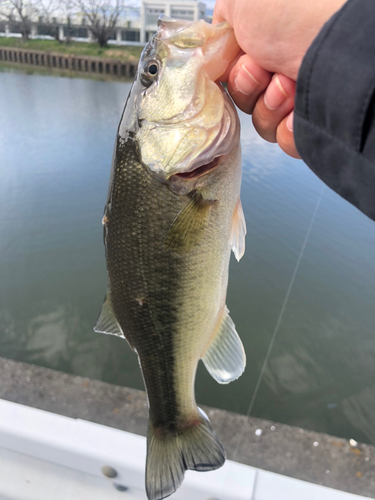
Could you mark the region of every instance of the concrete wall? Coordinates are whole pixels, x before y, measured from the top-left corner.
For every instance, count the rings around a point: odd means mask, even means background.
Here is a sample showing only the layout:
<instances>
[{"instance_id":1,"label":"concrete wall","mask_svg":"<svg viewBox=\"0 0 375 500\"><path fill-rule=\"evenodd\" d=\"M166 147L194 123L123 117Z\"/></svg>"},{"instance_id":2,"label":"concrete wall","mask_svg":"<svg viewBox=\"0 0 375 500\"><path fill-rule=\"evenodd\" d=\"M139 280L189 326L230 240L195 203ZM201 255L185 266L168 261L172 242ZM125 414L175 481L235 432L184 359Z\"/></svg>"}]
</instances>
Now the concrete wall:
<instances>
[{"instance_id":1,"label":"concrete wall","mask_svg":"<svg viewBox=\"0 0 375 500\"><path fill-rule=\"evenodd\" d=\"M269 421L222 410L202 406L227 452L228 458L237 462L303 480L375 499L375 446L349 442L348 440ZM83 419L144 436L147 431L148 410L145 392L71 375L36 366L0 358L0 398L74 418Z\"/></svg>"},{"instance_id":2,"label":"concrete wall","mask_svg":"<svg viewBox=\"0 0 375 500\"><path fill-rule=\"evenodd\" d=\"M75 55L66 55L59 53L31 50L7 48L0 47L0 62L6 62L31 65L44 67L71 70L74 71L88 73L114 75L118 77L133 78L136 72L137 64L129 62L118 61L105 58L101 58Z\"/></svg>"}]
</instances>

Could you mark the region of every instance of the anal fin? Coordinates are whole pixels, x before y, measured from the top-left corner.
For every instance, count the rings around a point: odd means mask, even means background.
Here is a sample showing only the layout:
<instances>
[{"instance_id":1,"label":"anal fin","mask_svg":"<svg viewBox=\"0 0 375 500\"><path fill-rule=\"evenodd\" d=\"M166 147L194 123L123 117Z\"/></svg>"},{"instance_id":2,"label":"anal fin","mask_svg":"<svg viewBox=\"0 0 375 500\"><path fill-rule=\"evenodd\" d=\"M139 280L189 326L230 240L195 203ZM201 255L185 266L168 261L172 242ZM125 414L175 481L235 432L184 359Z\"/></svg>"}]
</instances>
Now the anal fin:
<instances>
[{"instance_id":1,"label":"anal fin","mask_svg":"<svg viewBox=\"0 0 375 500\"><path fill-rule=\"evenodd\" d=\"M218 382L222 384L228 383L240 377L244 370L246 365L246 357L244 349L233 322L229 315L229 310L225 307L221 322L215 336L202 359L205 366L212 377Z\"/></svg>"},{"instance_id":2,"label":"anal fin","mask_svg":"<svg viewBox=\"0 0 375 500\"><path fill-rule=\"evenodd\" d=\"M125 336L115 316L111 299L110 289L108 289L102 308L100 315L94 328L95 332L107 334L111 334L125 338Z\"/></svg>"}]
</instances>

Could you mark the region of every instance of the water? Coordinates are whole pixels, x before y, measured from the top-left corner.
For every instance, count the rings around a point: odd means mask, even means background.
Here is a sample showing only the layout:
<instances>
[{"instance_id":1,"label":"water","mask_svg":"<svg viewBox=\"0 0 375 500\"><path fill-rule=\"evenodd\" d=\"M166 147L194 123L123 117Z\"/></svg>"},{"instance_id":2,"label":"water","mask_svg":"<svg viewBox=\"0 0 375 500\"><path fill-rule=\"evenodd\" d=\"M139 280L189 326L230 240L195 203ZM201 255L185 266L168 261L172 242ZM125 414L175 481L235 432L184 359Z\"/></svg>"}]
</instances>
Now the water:
<instances>
[{"instance_id":1,"label":"water","mask_svg":"<svg viewBox=\"0 0 375 500\"><path fill-rule=\"evenodd\" d=\"M200 366L196 386L197 401L201 403L375 444L374 418L375 414L375 224L321 183L302 162L288 158L274 145L264 143L254 132L250 117L242 115L244 171L242 197L248 230L246 254L239 264L233 259L231 263L228 305L247 352L247 370L239 380L221 387ZM136 356L120 338L95 334L93 330L106 289L106 276L101 222L117 125L129 90L129 84L20 74L0 73L0 356L28 362L113 383L142 389L143 385Z\"/></svg>"}]
</instances>

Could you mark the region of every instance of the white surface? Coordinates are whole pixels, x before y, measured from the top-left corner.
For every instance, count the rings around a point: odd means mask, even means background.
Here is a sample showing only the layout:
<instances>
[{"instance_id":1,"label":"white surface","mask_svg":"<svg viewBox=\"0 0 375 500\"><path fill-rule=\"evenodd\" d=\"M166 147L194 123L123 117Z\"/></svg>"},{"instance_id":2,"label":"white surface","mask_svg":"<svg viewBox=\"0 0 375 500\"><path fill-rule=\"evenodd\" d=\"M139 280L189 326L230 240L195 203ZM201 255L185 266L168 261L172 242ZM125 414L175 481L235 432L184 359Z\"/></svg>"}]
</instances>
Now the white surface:
<instances>
[{"instance_id":1,"label":"white surface","mask_svg":"<svg viewBox=\"0 0 375 500\"><path fill-rule=\"evenodd\" d=\"M144 470L146 451L146 438L86 421L73 419L6 401L0 399L0 500L121 500L146 500L144 489ZM357 500L364 498L257 469L228 460L220 470L205 473L187 472L182 487L169 499L174 500ZM106 479L100 470L103 465L109 465L117 471L118 475L115 479ZM126 492L120 492L115 487L115 483L129 488Z\"/></svg>"},{"instance_id":2,"label":"white surface","mask_svg":"<svg viewBox=\"0 0 375 500\"><path fill-rule=\"evenodd\" d=\"M364 499L364 497L347 493L329 488L265 471L259 470L257 475L255 492L251 500L340 500L357 500Z\"/></svg>"},{"instance_id":3,"label":"white surface","mask_svg":"<svg viewBox=\"0 0 375 500\"><path fill-rule=\"evenodd\" d=\"M142 492L142 496L117 491L108 479L77 471L15 452L0 448L0 500L50 500L54 499L79 500L83 499L98 500L131 500L146 499Z\"/></svg>"}]
</instances>

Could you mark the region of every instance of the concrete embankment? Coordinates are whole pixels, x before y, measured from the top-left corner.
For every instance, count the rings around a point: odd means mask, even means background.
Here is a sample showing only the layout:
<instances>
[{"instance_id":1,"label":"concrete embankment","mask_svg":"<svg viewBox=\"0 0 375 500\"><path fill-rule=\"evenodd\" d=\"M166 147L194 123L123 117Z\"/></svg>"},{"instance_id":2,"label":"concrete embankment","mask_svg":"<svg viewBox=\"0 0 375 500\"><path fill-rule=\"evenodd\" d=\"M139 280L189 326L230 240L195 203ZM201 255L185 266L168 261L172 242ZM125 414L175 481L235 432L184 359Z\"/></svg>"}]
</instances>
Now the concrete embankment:
<instances>
[{"instance_id":1,"label":"concrete embankment","mask_svg":"<svg viewBox=\"0 0 375 500\"><path fill-rule=\"evenodd\" d=\"M105 58L58 53L16 48L0 47L0 62L24 65L31 65L36 67L67 70L97 75L110 75L119 78L134 78L137 66L137 63Z\"/></svg>"},{"instance_id":2,"label":"concrete embankment","mask_svg":"<svg viewBox=\"0 0 375 500\"><path fill-rule=\"evenodd\" d=\"M254 467L375 499L375 446L359 444L351 446L348 440L260 419L249 417L218 409L203 407L208 415L215 430L227 451L228 458ZM0 398L74 418L83 419L141 435L146 435L147 425L147 402L145 392L67 374L44 368L0 358Z\"/></svg>"}]
</instances>

